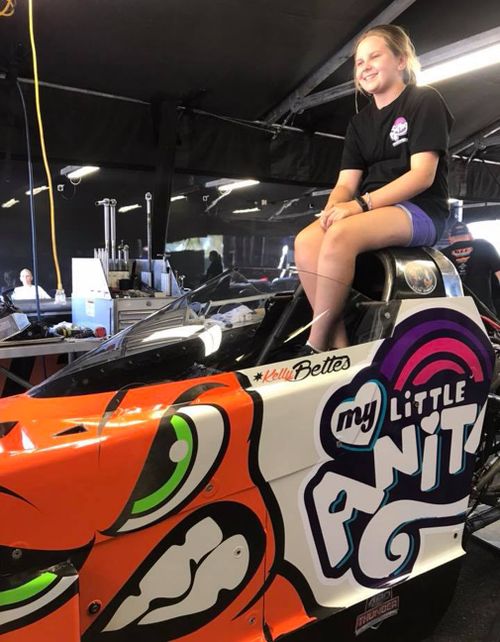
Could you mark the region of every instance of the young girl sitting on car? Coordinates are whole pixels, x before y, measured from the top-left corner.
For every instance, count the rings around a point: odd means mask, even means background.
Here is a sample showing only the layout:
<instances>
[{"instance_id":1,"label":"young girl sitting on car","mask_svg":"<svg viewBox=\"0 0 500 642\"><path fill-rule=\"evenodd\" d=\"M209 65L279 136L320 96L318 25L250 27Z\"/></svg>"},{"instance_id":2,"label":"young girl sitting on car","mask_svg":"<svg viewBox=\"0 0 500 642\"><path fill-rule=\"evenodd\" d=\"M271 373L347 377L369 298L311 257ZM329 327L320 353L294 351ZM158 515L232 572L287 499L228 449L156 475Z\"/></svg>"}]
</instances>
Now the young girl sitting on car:
<instances>
[{"instance_id":1,"label":"young girl sitting on car","mask_svg":"<svg viewBox=\"0 0 500 642\"><path fill-rule=\"evenodd\" d=\"M334 348L347 347L348 341L342 318L343 307L354 276L355 260L359 253L391 246L425 246L434 244L441 235L448 213L447 164L447 150L452 117L440 94L431 87L416 87L416 75L419 65L413 44L403 29L393 25L381 25L367 31L357 41L354 57L354 73L356 88L370 97L369 104L353 117L347 129L339 176L319 219L300 232L295 241L295 258L301 281L314 312L314 318L307 346L311 353Z\"/></svg>"}]
</instances>

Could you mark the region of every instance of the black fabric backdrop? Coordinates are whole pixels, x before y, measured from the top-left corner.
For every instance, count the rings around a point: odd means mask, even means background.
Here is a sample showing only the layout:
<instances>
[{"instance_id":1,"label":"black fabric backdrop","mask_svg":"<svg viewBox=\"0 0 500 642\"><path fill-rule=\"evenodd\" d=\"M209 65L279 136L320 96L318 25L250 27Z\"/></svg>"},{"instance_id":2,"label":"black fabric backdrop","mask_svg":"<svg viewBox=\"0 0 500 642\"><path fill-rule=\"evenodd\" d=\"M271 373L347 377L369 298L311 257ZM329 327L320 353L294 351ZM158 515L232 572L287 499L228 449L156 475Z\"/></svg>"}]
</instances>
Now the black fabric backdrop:
<instances>
[{"instance_id":1,"label":"black fabric backdrop","mask_svg":"<svg viewBox=\"0 0 500 642\"><path fill-rule=\"evenodd\" d=\"M212 117L179 110L177 145L175 165L177 169L213 175L230 176L254 176L263 180L275 179L313 184L331 184L338 171L342 142L335 139L283 130L277 137L267 131L228 122ZM52 161L136 169L154 168L157 160L157 139L152 111L149 104L139 104L52 89L42 88L42 107L44 111L44 127L48 152ZM0 152L6 157L20 158L25 156L25 137L17 91L11 99L8 84L4 81L0 86L0 105L4 106L0 136ZM23 90L29 110L29 121L34 129L35 119L31 87L24 85ZM40 158L37 132L32 130L33 157Z\"/></svg>"},{"instance_id":2,"label":"black fabric backdrop","mask_svg":"<svg viewBox=\"0 0 500 642\"><path fill-rule=\"evenodd\" d=\"M213 117L179 110L175 169L197 173L233 177L252 176L261 180L276 180L314 185L331 186L338 173L342 144L341 140L310 134L283 130L276 136L267 131L228 122ZM91 164L140 170L154 170L157 158L157 140L151 105L132 103L52 89L43 89L44 124L47 148L52 161L62 163ZM500 200L500 166L458 159L451 159L450 195L473 200ZM20 104L16 93L12 96L5 80L0 86L0 153L5 161L9 158L25 158L26 145ZM31 87L23 86L28 106L34 159L40 159L37 131L33 131L35 122ZM9 171L8 161L2 164L0 198L6 195L5 178ZM462 180L467 169L467 181Z\"/></svg>"},{"instance_id":3,"label":"black fabric backdrop","mask_svg":"<svg viewBox=\"0 0 500 642\"><path fill-rule=\"evenodd\" d=\"M328 188L335 181L338 171L342 140L283 130L278 135L208 116L179 110L175 162L177 171L225 177L246 177ZM158 156L156 123L150 105L122 101L43 88L42 99L47 148L52 164L93 164L105 167L126 169L131 178L136 174L153 177ZM284 238L294 234L310 220L307 216L273 221L242 221L235 217L203 216L201 198L198 210L180 208L171 215L168 241L207 234L244 235L263 235L269 238ZM4 80L0 85L0 179L0 203L11 197L13 188L21 172L24 189L27 183L25 165L26 147L19 99ZM80 203L58 200L58 230L61 260L65 286L69 288L70 260L72 256L89 256L93 247L102 244L100 218L92 203L98 195L89 193L87 211ZM469 200L500 201L500 166L453 158L450 173L450 195ZM0 273L8 269L17 270L30 263L29 222L27 209L18 214L16 210L0 210L3 238L15 240L1 246ZM37 225L39 236L41 284L49 289L54 288L48 227L48 209L44 199L37 200ZM31 87L22 85L28 106L34 160L39 159L38 135L36 130ZM121 233L128 239L145 238L144 223L138 228L131 217ZM483 208L477 216L491 217L491 209ZM111 184L105 187L109 196L116 187ZM37 184L45 179L40 172ZM88 188L82 183L79 194Z\"/></svg>"}]
</instances>

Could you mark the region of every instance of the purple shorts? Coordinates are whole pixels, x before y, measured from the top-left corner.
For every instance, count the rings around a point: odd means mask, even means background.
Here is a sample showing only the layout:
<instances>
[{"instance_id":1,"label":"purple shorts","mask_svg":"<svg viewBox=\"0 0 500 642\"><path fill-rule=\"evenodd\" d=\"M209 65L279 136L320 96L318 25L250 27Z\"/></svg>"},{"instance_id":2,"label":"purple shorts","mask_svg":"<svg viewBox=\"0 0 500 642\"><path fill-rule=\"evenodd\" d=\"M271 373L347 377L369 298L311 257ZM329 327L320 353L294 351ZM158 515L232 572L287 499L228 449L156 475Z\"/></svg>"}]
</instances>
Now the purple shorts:
<instances>
[{"instance_id":1,"label":"purple shorts","mask_svg":"<svg viewBox=\"0 0 500 642\"><path fill-rule=\"evenodd\" d=\"M421 208L410 201L403 201L394 205L401 208L408 216L412 225L412 236L410 241L406 247L432 246L437 240L437 232L434 224L432 220Z\"/></svg>"}]
</instances>

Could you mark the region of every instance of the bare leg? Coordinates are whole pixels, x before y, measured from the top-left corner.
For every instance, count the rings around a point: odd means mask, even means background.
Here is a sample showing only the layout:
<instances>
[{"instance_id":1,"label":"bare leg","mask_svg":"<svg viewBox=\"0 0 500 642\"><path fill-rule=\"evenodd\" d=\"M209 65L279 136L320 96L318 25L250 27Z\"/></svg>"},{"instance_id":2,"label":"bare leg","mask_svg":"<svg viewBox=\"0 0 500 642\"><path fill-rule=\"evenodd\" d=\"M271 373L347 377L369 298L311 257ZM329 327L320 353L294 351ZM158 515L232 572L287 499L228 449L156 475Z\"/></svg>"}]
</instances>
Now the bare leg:
<instances>
[{"instance_id":1,"label":"bare leg","mask_svg":"<svg viewBox=\"0 0 500 642\"><path fill-rule=\"evenodd\" d=\"M315 221L299 233L295 240L295 262L299 272L299 277L312 308L314 308L315 295L317 284L318 262L321 246L325 238L325 231L320 227L319 221Z\"/></svg>"},{"instance_id":2,"label":"bare leg","mask_svg":"<svg viewBox=\"0 0 500 642\"><path fill-rule=\"evenodd\" d=\"M342 314L346 298L354 276L355 259L359 253L385 247L406 245L410 240L412 231L410 222L406 213L399 208L391 206L352 216L333 223L324 236L319 255L317 267L318 276L314 297L314 320L309 339L310 343L319 350L328 349L331 343L336 347L346 347L347 338L342 321Z\"/></svg>"},{"instance_id":3,"label":"bare leg","mask_svg":"<svg viewBox=\"0 0 500 642\"><path fill-rule=\"evenodd\" d=\"M349 341L345 325L342 317L334 325L330 333L330 338L328 348L331 349L349 347ZM344 300L345 303L345 297Z\"/></svg>"}]
</instances>

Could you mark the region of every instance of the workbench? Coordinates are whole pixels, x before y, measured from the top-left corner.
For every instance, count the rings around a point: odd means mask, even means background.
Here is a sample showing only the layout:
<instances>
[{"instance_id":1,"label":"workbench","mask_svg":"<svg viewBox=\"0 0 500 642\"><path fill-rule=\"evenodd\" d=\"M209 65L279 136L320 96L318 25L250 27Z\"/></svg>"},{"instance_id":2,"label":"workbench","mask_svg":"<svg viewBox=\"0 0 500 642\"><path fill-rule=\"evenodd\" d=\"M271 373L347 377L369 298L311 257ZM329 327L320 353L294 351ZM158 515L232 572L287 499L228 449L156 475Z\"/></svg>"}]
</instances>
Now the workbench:
<instances>
[{"instance_id":1,"label":"workbench","mask_svg":"<svg viewBox=\"0 0 500 642\"><path fill-rule=\"evenodd\" d=\"M87 352L97 347L104 340L99 338L69 339L57 338L17 341L6 341L0 342L0 374L5 378L0 387L2 397L29 389L51 374L61 368L64 364L58 363L53 355L68 355L68 362L72 362L79 353ZM5 392L6 380L12 381L22 389L12 391L12 386ZM22 372L16 367L17 360L26 359L27 367L21 368ZM46 356L51 358L50 364L46 362Z\"/></svg>"}]
</instances>

